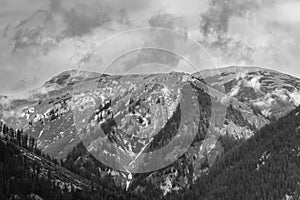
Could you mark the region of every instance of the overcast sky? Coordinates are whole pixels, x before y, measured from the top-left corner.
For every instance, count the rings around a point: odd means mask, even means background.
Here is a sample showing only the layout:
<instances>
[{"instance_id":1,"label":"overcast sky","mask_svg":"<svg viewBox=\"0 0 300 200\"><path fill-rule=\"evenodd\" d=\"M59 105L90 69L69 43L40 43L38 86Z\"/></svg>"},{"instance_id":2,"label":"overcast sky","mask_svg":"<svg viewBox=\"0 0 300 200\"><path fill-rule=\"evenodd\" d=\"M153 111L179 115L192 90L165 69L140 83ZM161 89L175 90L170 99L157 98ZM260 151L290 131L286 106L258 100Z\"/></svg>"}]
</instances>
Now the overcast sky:
<instances>
[{"instance_id":1,"label":"overcast sky","mask_svg":"<svg viewBox=\"0 0 300 200\"><path fill-rule=\"evenodd\" d=\"M294 0L189 0L62 0L0 0L0 82L1 86L0 93L9 93L21 91L39 86L47 79L63 71L98 62L97 66L101 72L101 60L95 59L98 45L112 35L134 28L147 27L161 27L183 31L191 38L199 42L217 66L221 67L231 65L253 65L273 69L300 77L300 0ZM146 58L157 59L161 56L160 61L176 70L185 71L184 64L169 53L159 54L155 52L139 53L131 56L131 61L123 59L122 67L114 68L116 73L122 73L122 70L128 70L127 66L137 64ZM163 37L155 38L156 45L167 41L173 47L182 45L182 41L172 40ZM119 41L123 46L131 43L133 38L129 38ZM154 65L155 70L160 71L160 65ZM132 64L132 57L139 61ZM109 52L115 49L104 49ZM145 71L150 66L146 64Z\"/></svg>"}]
</instances>

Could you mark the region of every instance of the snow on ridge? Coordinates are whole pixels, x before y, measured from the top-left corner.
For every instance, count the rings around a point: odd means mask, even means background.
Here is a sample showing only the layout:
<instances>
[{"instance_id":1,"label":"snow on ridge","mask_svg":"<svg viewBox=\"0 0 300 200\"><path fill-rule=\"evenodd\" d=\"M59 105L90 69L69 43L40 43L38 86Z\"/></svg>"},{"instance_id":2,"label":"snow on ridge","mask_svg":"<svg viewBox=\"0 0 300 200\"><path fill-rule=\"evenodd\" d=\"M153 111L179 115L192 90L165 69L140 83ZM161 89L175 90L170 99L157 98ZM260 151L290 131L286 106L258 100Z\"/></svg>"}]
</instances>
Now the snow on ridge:
<instances>
[{"instance_id":1,"label":"snow on ridge","mask_svg":"<svg viewBox=\"0 0 300 200\"><path fill-rule=\"evenodd\" d=\"M241 79L244 80L246 78L247 74L247 72L245 71L239 71L236 76L236 79L237 81Z\"/></svg>"},{"instance_id":2,"label":"snow on ridge","mask_svg":"<svg viewBox=\"0 0 300 200\"><path fill-rule=\"evenodd\" d=\"M272 113L271 111L275 104L277 104L280 102L289 102L293 104L295 106L299 106L300 104L300 91L289 92L288 90L284 89L276 89L271 93L266 94L264 97L252 101L252 104L260 109L263 115L267 117L271 115Z\"/></svg>"},{"instance_id":3,"label":"snow on ridge","mask_svg":"<svg viewBox=\"0 0 300 200\"><path fill-rule=\"evenodd\" d=\"M300 105L300 91L296 91L291 93L290 92L290 96L295 105L298 106Z\"/></svg>"},{"instance_id":4,"label":"snow on ridge","mask_svg":"<svg viewBox=\"0 0 300 200\"><path fill-rule=\"evenodd\" d=\"M199 75L203 78L211 77L219 75L222 73L233 73L237 74L239 73L241 74L246 73L246 74L250 72L265 71L274 71L269 69L253 66L231 66L222 68L206 69L195 73L194 75Z\"/></svg>"},{"instance_id":5,"label":"snow on ridge","mask_svg":"<svg viewBox=\"0 0 300 200\"><path fill-rule=\"evenodd\" d=\"M236 86L231 89L229 96L232 97L236 96L238 93L240 89L240 84L237 84Z\"/></svg>"},{"instance_id":6,"label":"snow on ridge","mask_svg":"<svg viewBox=\"0 0 300 200\"><path fill-rule=\"evenodd\" d=\"M0 98L0 103L4 108L8 108L10 106L12 99L8 97L2 97L4 98Z\"/></svg>"},{"instance_id":7,"label":"snow on ridge","mask_svg":"<svg viewBox=\"0 0 300 200\"><path fill-rule=\"evenodd\" d=\"M255 76L250 80L248 81L245 77L248 75L245 73L239 73L236 78L237 82L238 81L236 85L232 88L229 94L230 97L232 97L236 96L239 92L242 85L244 85L252 88L256 90L254 91L260 91L261 87L260 79L263 77L259 76Z\"/></svg>"},{"instance_id":8,"label":"snow on ridge","mask_svg":"<svg viewBox=\"0 0 300 200\"><path fill-rule=\"evenodd\" d=\"M257 91L260 91L261 86L260 82L259 82L262 77L260 76L257 76L253 77L250 81L246 81L246 85L250 87L251 87Z\"/></svg>"}]
</instances>

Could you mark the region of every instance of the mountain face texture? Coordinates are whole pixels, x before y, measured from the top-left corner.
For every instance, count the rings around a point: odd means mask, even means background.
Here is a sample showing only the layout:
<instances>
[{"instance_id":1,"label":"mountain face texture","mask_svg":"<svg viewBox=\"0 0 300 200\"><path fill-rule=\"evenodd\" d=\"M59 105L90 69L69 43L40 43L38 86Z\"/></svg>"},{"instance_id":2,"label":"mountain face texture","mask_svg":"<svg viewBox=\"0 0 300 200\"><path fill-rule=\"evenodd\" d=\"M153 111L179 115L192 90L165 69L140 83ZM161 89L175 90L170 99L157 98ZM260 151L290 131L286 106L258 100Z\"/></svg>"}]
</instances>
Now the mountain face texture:
<instances>
[{"instance_id":1,"label":"mountain face texture","mask_svg":"<svg viewBox=\"0 0 300 200\"><path fill-rule=\"evenodd\" d=\"M223 68L218 70L205 70L193 75L203 77L208 85L217 89L223 86L225 92L228 96L236 98L237 100L246 104L256 111L263 115L265 117L271 119L275 119L286 114L288 112L300 104L300 94L299 90L300 86L300 80L297 78L271 70L253 67L231 67L227 68Z\"/></svg>"},{"instance_id":2,"label":"mountain face texture","mask_svg":"<svg viewBox=\"0 0 300 200\"><path fill-rule=\"evenodd\" d=\"M241 143L251 138L255 132L271 122L276 120L297 107L300 103L300 79L274 71L261 68L247 67L231 67L217 70L205 70L192 75L180 73L141 75L127 75L123 76L99 74L90 72L65 71L45 83L42 87L30 92L27 98L21 99L3 98L1 115L5 123L14 128L21 128L28 134L37 139L39 149L55 158L64 160L70 163L80 171L95 176L110 176L116 185L144 196L145 191L153 190L153 197L170 194L192 186L201 177L207 175L214 163ZM166 146L165 151L155 154L159 150Z\"/></svg>"}]
</instances>

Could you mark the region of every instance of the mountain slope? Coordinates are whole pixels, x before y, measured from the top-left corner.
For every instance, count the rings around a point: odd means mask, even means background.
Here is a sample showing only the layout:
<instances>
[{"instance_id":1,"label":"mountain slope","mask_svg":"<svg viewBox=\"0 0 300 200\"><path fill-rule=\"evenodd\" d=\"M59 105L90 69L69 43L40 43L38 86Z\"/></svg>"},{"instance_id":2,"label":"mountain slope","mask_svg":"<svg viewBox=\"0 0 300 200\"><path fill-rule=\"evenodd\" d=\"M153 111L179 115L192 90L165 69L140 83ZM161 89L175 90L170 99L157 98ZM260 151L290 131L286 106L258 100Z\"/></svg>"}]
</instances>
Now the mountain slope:
<instances>
[{"instance_id":1,"label":"mountain slope","mask_svg":"<svg viewBox=\"0 0 300 200\"><path fill-rule=\"evenodd\" d=\"M190 191L185 191L181 194L185 194L187 199L246 199L300 199L300 119L300 106L286 116L264 127L253 137L227 153L224 157L217 161L215 165L211 167L209 173L203 176L192 186ZM177 199L174 195L171 199Z\"/></svg>"},{"instance_id":2,"label":"mountain slope","mask_svg":"<svg viewBox=\"0 0 300 200\"><path fill-rule=\"evenodd\" d=\"M194 76L203 78L208 85L218 89L224 87L224 92L228 95L248 105L265 117L271 119L275 119L282 116L300 104L300 79L272 70L254 67L229 67L227 68L222 68L218 70L205 70L194 74Z\"/></svg>"},{"instance_id":3,"label":"mountain slope","mask_svg":"<svg viewBox=\"0 0 300 200\"><path fill-rule=\"evenodd\" d=\"M41 197L44 199L109 199L122 199L131 194L125 194L109 184L103 184L96 180L91 178L87 179L59 165L56 160L51 159L50 157L43 154L36 147L35 142L31 136L30 138L19 130L15 131L12 129L1 123L0 130L0 173L1 177L0 184L0 198L5 199L11 197L10 199L23 199L26 195L26 199L38 199Z\"/></svg>"},{"instance_id":4,"label":"mountain slope","mask_svg":"<svg viewBox=\"0 0 300 200\"><path fill-rule=\"evenodd\" d=\"M108 176L115 180L116 184L140 194L144 194L146 190L157 191L157 197L188 187L205 174L218 158L241 142L252 137L257 130L279 117L283 108L288 111L294 108L297 102L293 100L299 90L298 79L276 72L259 68L229 68L220 70L222 75L218 77L217 71L206 71L191 75L180 73L115 76L102 75L86 72L79 73L72 71L65 72L48 81L44 86L52 89L45 92L36 91L36 98L14 101L9 108L3 109L4 121L9 124L21 127L30 135L37 139L39 148L57 159L66 159L79 173L88 174L99 178ZM149 162L139 155L161 149L173 140L178 133L185 135L187 140L195 136L187 152L182 155L178 159L170 152L164 155L176 160L171 165L155 171L143 174L131 174L130 170L139 170L150 167L155 163L161 164L163 159L157 158L156 162ZM117 146L117 153L110 153L108 159L114 159L119 156L125 163L117 170L99 163L95 158L103 160L97 153L102 151L106 144L112 144ZM268 95L267 91L281 91L275 94ZM184 146L179 146L178 153L184 150ZM95 170L90 170L88 165L95 166ZM267 107L259 105L269 103ZM294 88L289 90L287 84ZM264 111L269 108L269 113ZM272 80L273 84L267 84Z\"/></svg>"}]
</instances>

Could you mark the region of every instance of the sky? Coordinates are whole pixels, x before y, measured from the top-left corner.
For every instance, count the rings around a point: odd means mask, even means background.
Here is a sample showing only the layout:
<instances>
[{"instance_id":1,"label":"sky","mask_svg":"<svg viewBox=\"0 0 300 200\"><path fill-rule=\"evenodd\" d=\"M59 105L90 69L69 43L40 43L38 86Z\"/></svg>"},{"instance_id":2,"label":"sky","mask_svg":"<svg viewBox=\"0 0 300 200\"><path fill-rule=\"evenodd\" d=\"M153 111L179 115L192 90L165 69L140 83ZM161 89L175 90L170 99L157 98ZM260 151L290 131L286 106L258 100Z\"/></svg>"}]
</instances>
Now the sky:
<instances>
[{"instance_id":1,"label":"sky","mask_svg":"<svg viewBox=\"0 0 300 200\"><path fill-rule=\"evenodd\" d=\"M109 57L113 62L112 67L108 71L112 73L124 73L134 70L138 72L161 72L165 70L193 72L194 68L189 68L179 55L186 57L198 55L201 60L205 56L210 59L212 63L204 62L196 69L228 66L233 65L265 67L296 76L300 78L300 11L300 0L294 0L184 0L84 0L0 0L0 94L16 93L41 86L48 79L66 70L80 68L101 72L105 71L105 59ZM183 36L172 35L162 32L151 33L142 31L144 27L154 27L175 30L181 32ZM141 47L150 46L166 48L171 51L164 51L155 49L128 51L139 46ZM195 51L195 47L187 41L193 41L201 46L201 50ZM132 29L142 30L132 32Z\"/></svg>"}]
</instances>

